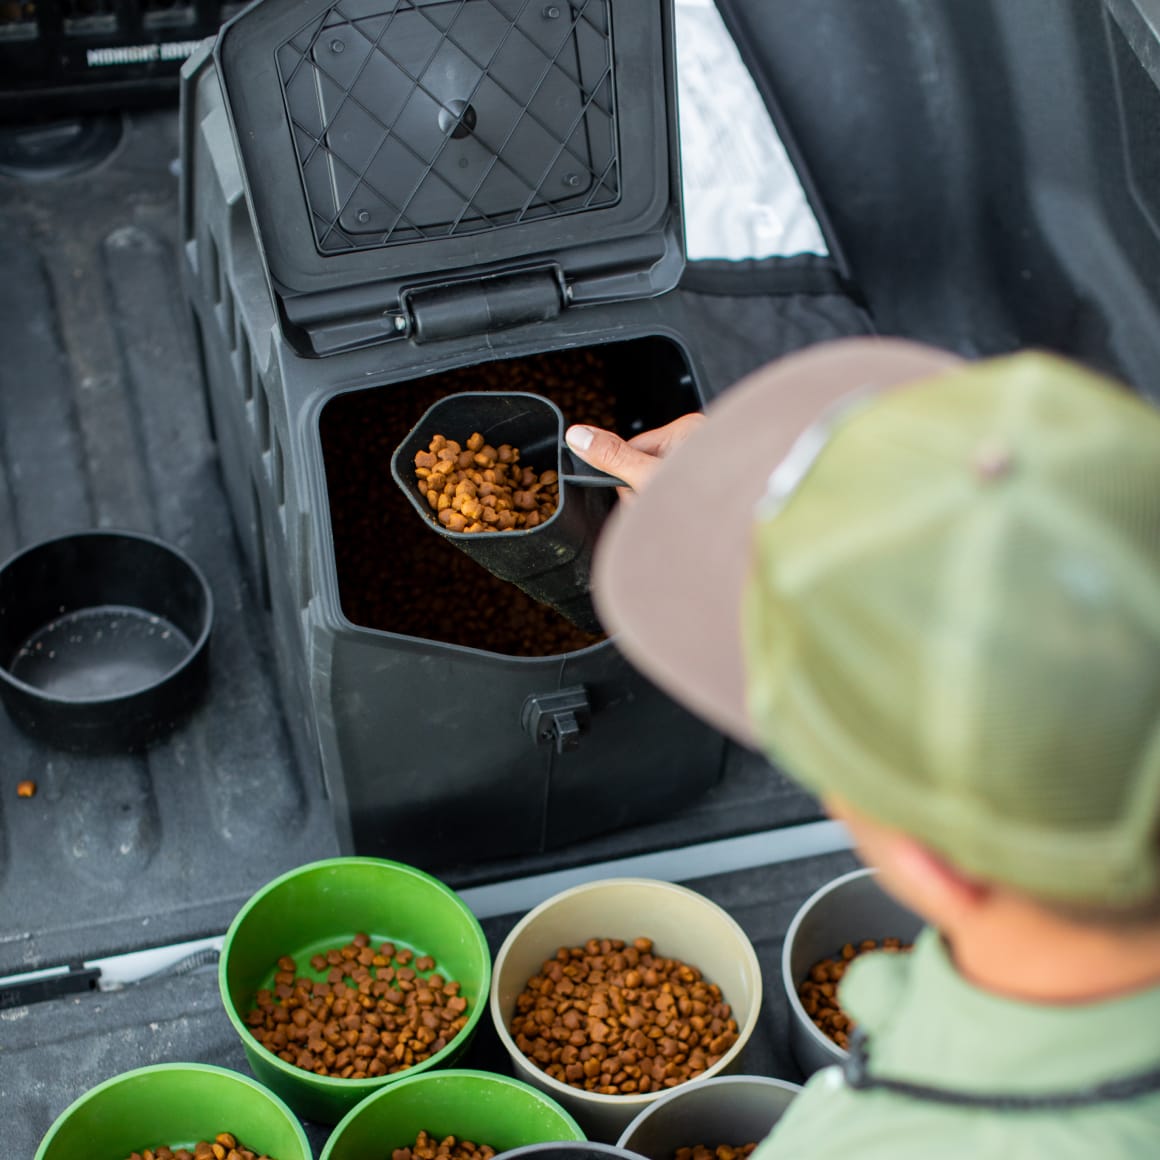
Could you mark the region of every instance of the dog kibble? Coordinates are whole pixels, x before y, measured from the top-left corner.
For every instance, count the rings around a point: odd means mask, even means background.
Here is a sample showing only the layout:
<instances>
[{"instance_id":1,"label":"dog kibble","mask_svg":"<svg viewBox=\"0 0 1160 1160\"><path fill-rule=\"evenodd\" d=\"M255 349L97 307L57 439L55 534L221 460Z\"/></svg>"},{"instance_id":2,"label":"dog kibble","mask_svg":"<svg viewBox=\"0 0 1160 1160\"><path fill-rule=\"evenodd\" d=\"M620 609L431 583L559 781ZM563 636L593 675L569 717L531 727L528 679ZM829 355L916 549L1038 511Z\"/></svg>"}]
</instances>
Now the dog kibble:
<instances>
[{"instance_id":1,"label":"dog kibble","mask_svg":"<svg viewBox=\"0 0 1160 1160\"><path fill-rule=\"evenodd\" d=\"M838 985L850 963L860 955L869 951L878 950L896 953L910 950L912 944L905 944L899 938L885 938L880 942L870 939L845 944L836 956L821 960L812 966L798 989L799 997L807 1014L820 1031L843 1049L848 1048L850 1032L855 1024L842 1010L836 998Z\"/></svg>"},{"instance_id":2,"label":"dog kibble","mask_svg":"<svg viewBox=\"0 0 1160 1160\"><path fill-rule=\"evenodd\" d=\"M212 1141L198 1141L192 1149L183 1148L173 1149L164 1145L131 1153L127 1160L271 1160L266 1154L258 1152L242 1143L230 1132L221 1132L216 1135Z\"/></svg>"},{"instance_id":3,"label":"dog kibble","mask_svg":"<svg viewBox=\"0 0 1160 1160\"><path fill-rule=\"evenodd\" d=\"M602 637L584 632L547 605L539 604L514 585L497 578L455 546L423 525L390 475L391 455L426 409L445 395L467 391L530 391L550 398L570 422L613 428L618 422L604 358L597 349L564 351L455 369L382 389L348 392L328 402L319 418L341 602L344 613L357 625L514 656L544 657L587 647Z\"/></svg>"},{"instance_id":4,"label":"dog kibble","mask_svg":"<svg viewBox=\"0 0 1160 1160\"><path fill-rule=\"evenodd\" d=\"M496 1155L496 1150L491 1146L457 1138L453 1135L437 1139L421 1129L413 1145L395 1149L391 1154L391 1160L489 1160Z\"/></svg>"},{"instance_id":5,"label":"dog kibble","mask_svg":"<svg viewBox=\"0 0 1160 1160\"><path fill-rule=\"evenodd\" d=\"M534 1064L561 1083L601 1094L637 1094L675 1087L712 1067L738 1040L738 1025L718 986L705 981L699 968L656 953L651 940L592 939L578 947L561 947L518 996L510 1030L519 1050Z\"/></svg>"},{"instance_id":6,"label":"dog kibble","mask_svg":"<svg viewBox=\"0 0 1160 1160\"><path fill-rule=\"evenodd\" d=\"M460 994L461 985L438 974L434 958L385 942L374 948L368 935L359 932L349 944L312 955L309 967L323 979L299 975L296 961L289 955L278 959L273 988L258 991L256 1004L244 1018L247 1026L261 1044L289 1064L319 1075L347 1078L373 1078L404 1070L442 1050L467 1023L468 1000Z\"/></svg>"},{"instance_id":7,"label":"dog kibble","mask_svg":"<svg viewBox=\"0 0 1160 1160\"><path fill-rule=\"evenodd\" d=\"M485 532L530 530L549 520L557 509L559 492L558 475L553 469L540 473L520 463L520 450L504 443L497 448L485 443L483 435L476 431L462 444L437 433L426 449L413 457L418 488L438 522L452 532L476 534Z\"/></svg>"},{"instance_id":8,"label":"dog kibble","mask_svg":"<svg viewBox=\"0 0 1160 1160\"><path fill-rule=\"evenodd\" d=\"M736 1145L721 1144L713 1147L703 1144L677 1148L674 1153L673 1160L745 1160L757 1147L757 1142L750 1142L742 1145Z\"/></svg>"}]
</instances>

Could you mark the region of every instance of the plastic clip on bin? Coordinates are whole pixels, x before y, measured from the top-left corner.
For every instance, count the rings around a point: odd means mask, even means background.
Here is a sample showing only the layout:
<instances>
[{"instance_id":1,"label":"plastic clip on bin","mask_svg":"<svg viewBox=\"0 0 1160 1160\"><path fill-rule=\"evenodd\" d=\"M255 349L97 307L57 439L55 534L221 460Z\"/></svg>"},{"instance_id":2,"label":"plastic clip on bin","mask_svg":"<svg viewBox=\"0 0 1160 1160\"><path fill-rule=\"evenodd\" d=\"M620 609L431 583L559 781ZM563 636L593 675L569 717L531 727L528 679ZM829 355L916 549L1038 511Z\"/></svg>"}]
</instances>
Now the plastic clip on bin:
<instances>
[{"instance_id":1,"label":"plastic clip on bin","mask_svg":"<svg viewBox=\"0 0 1160 1160\"><path fill-rule=\"evenodd\" d=\"M623 485L622 481L576 460L563 441L564 416L550 400L530 393L494 394L463 393L444 398L430 408L392 456L391 471L395 480L430 527L494 575L515 584L539 602L550 605L585 631L599 633L601 627L592 606L588 583L594 543L613 500L609 488ZM413 464L417 453L426 450L436 434L462 441L477 431L490 446L509 444L521 450L521 463L541 471L556 470L560 482L557 510L548 521L534 528L471 534L452 531L440 524L418 490Z\"/></svg>"},{"instance_id":2,"label":"plastic clip on bin","mask_svg":"<svg viewBox=\"0 0 1160 1160\"><path fill-rule=\"evenodd\" d=\"M700 407L699 365L684 339L684 305L672 294L684 266L670 2L666 0L580 0L552 6L513 0L428 0L400 6L392 0L262 0L227 23L211 53L198 53L183 72L183 259L226 485L243 547L272 612L279 673L301 762L322 765L345 850L401 858L445 877L492 859L541 852L673 812L718 781L725 742L634 671L611 641L590 630L583 548L570 568L571 594L541 594L577 623L481 567L417 515L391 475L390 457L431 405L452 394L542 395L567 422L611 426L627 437ZM501 553L549 543L556 524L610 502L609 491L565 485L558 519L522 539L486 534Z\"/></svg>"}]
</instances>

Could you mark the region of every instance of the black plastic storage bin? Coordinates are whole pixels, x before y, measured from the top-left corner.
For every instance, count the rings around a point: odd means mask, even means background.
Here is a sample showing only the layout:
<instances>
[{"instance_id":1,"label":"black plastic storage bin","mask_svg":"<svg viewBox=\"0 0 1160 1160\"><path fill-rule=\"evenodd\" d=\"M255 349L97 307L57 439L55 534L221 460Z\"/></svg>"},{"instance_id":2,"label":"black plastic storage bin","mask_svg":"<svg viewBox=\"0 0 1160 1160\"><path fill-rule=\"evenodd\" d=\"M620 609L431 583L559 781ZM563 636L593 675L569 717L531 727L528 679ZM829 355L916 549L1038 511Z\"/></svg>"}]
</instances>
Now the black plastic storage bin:
<instances>
[{"instance_id":1,"label":"black plastic storage bin","mask_svg":"<svg viewBox=\"0 0 1160 1160\"><path fill-rule=\"evenodd\" d=\"M587 633L493 576L428 528L390 478L392 452L435 399L461 391L527 391L550 397L569 420L613 426L627 436L699 407L698 370L684 342L672 289L683 269L670 8L663 0L583 0L547 5L511 0L394 4L393 0L265 0L226 26L213 53L199 52L183 71L183 272L201 348L222 467L243 544L273 614L280 672L304 761L320 761L345 847L444 871L483 860L542 851L671 812L719 780L725 741L668 699L626 663L611 640Z\"/></svg>"}]
</instances>

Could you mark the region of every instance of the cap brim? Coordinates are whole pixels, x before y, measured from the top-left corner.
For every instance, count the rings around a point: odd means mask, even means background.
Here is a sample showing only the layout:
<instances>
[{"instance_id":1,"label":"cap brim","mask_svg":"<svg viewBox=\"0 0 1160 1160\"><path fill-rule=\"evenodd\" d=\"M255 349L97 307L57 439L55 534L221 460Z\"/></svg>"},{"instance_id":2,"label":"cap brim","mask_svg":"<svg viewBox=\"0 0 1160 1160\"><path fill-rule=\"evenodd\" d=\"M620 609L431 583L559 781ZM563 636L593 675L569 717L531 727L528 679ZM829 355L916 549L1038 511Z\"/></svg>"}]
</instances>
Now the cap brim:
<instances>
[{"instance_id":1,"label":"cap brim","mask_svg":"<svg viewBox=\"0 0 1160 1160\"><path fill-rule=\"evenodd\" d=\"M771 474L803 431L840 397L860 389L882 390L941 374L963 362L946 351L896 339L854 338L821 344L763 367L738 383L707 408L708 421L663 461L642 492L611 515L596 550L592 586L598 616L626 656L662 689L735 740L754 749L757 743L746 712L740 618L742 594L749 568L754 511Z\"/></svg>"}]
</instances>

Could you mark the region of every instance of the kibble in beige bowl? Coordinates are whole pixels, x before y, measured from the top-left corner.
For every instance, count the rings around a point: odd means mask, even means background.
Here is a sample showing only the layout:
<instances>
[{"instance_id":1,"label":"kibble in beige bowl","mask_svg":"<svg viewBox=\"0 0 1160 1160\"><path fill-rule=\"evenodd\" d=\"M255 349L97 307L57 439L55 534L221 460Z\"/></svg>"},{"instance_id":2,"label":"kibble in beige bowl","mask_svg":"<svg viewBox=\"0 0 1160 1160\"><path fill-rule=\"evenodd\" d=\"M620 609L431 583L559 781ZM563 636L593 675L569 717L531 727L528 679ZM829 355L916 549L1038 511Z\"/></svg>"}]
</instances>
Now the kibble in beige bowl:
<instances>
[{"instance_id":1,"label":"kibble in beige bowl","mask_svg":"<svg viewBox=\"0 0 1160 1160\"><path fill-rule=\"evenodd\" d=\"M754 949L739 925L715 903L687 888L650 879L608 879L567 890L536 907L512 930L496 957L490 1001L491 1018L520 1078L538 1086L571 1112L592 1139L612 1141L635 1115L679 1083L735 1068L757 1021L761 1004L761 973ZM635 1053L636 1067L650 1078L645 1091L626 1068L598 1067L594 1075L576 1073L576 1066L592 1068L592 1043L607 1048L601 1066L611 1054ZM554 1000L537 1006L537 991ZM653 1069L659 1056L662 1078L655 1080ZM540 1020L545 1036L531 1034ZM574 998L577 986L588 990Z\"/></svg>"}]
</instances>

